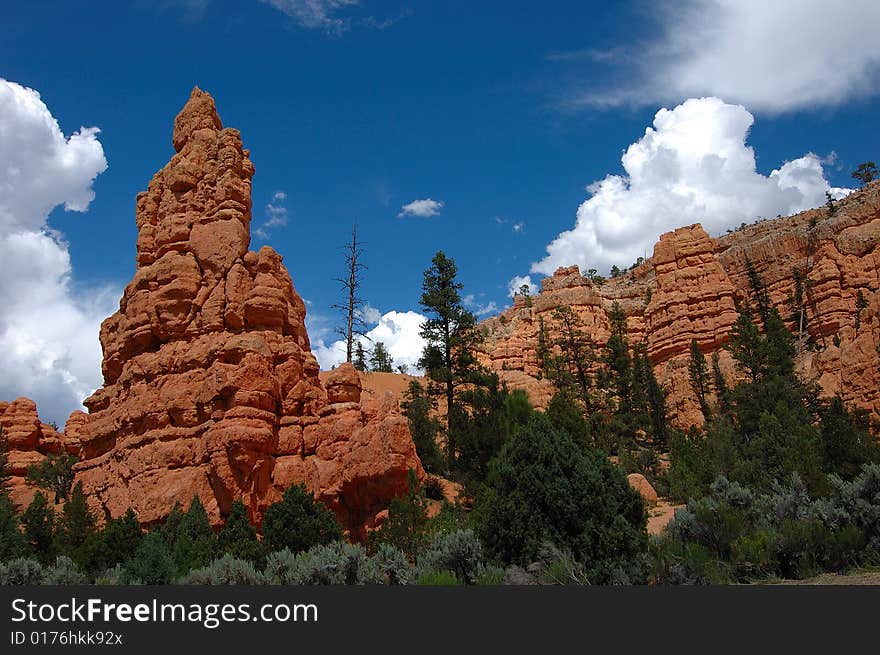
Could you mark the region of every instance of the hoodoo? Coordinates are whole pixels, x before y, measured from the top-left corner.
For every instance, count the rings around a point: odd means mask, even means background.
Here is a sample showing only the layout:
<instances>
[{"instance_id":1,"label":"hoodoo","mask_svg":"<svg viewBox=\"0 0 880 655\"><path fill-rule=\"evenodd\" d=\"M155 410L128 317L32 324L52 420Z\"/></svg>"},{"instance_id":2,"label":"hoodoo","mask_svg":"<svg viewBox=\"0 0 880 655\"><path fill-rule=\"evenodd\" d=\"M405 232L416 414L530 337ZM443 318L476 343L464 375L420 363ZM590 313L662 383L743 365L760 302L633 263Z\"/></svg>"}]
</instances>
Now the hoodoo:
<instances>
[{"instance_id":1,"label":"hoodoo","mask_svg":"<svg viewBox=\"0 0 880 655\"><path fill-rule=\"evenodd\" d=\"M91 504L103 517L116 517L133 507L143 525L162 522L177 501L185 506L197 495L217 524L235 499L242 498L255 520L292 484L303 483L332 509L353 534L372 524L376 514L394 497L404 492L409 468L424 475L405 421L392 398L361 400L359 378L345 367L323 388L304 323L306 310L278 253L269 247L249 252L253 166L237 129L223 128L211 96L197 88L175 120L172 141L176 153L137 198L137 269L120 302L119 311L104 321L101 330L104 385L84 402L90 413L74 412L64 432L82 443L82 458L74 470Z\"/></svg>"}]
</instances>

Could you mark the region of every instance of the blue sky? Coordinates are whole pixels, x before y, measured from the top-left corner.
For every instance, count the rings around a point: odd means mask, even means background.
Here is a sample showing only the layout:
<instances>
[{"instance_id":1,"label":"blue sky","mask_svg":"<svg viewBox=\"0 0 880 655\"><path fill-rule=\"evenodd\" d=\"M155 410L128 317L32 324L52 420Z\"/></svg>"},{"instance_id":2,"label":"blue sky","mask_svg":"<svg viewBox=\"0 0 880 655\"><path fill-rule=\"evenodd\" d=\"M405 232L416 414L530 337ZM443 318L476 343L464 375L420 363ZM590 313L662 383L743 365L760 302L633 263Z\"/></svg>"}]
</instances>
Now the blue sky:
<instances>
[{"instance_id":1,"label":"blue sky","mask_svg":"<svg viewBox=\"0 0 880 655\"><path fill-rule=\"evenodd\" d=\"M508 304L510 280L537 282L556 265L569 262L606 271L611 262L626 266L664 230L703 219L716 234L729 225L822 202L825 190L851 187L850 171L860 162L878 157L876 96L880 50L871 27L880 21L876 4L859 0L844 8L816 0L762 6L761 2L405 2L330 0L183 0L69 3L29 1L4 8L5 35L0 44L0 78L36 91L65 136L92 125L108 166L102 172L91 158L94 198L84 212L65 211L63 194L49 216L7 220L6 236L28 230L49 235L70 258L56 270L56 294L72 314L71 328L87 332L133 274L135 246L134 197L171 155L171 122L195 84L214 95L224 125L239 128L257 169L254 181L254 249L267 242L283 255L298 292L310 302L312 337L326 363L332 355L332 304L338 300L339 251L355 220L366 243L364 296L377 313L417 311L422 274L438 248L455 258L475 312ZM51 403L52 418L61 421L76 395L100 382L88 360L65 350L63 332L25 343L12 334L34 334L15 322L0 318L0 342L21 353L21 363L0 386L0 397L28 394ZM398 360L411 362L413 324L393 315L387 325L401 342ZM433 216L400 215L405 204L430 199L438 203ZM9 279L37 279L32 271L6 266ZM22 194L0 177L0 194ZM90 356L94 359L95 334L88 334ZM265 225L273 215L287 224ZM19 197L5 204L14 213ZM655 124L660 108L671 110ZM627 165L620 158L632 144Z\"/></svg>"}]
</instances>

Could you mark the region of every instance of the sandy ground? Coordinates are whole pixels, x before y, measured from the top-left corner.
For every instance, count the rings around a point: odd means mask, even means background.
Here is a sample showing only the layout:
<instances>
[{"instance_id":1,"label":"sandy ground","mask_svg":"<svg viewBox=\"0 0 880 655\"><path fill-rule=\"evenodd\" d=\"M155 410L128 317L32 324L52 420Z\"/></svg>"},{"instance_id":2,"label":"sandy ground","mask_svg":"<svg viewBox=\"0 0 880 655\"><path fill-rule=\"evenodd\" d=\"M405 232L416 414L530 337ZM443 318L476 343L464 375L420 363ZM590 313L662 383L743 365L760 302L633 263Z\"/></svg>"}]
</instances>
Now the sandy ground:
<instances>
[{"instance_id":1,"label":"sandy ground","mask_svg":"<svg viewBox=\"0 0 880 655\"><path fill-rule=\"evenodd\" d=\"M880 585L880 571L870 571L866 570L847 574L840 574L826 573L815 577L802 580L783 580L776 582L771 582L774 584L789 585L828 585L837 586L841 585L846 586L873 586Z\"/></svg>"},{"instance_id":2,"label":"sandy ground","mask_svg":"<svg viewBox=\"0 0 880 655\"><path fill-rule=\"evenodd\" d=\"M655 507L648 509L648 517L647 529L648 533L654 535L658 535L662 533L668 524L674 517L675 511L686 506L682 504L672 504L664 499L660 499Z\"/></svg>"}]
</instances>

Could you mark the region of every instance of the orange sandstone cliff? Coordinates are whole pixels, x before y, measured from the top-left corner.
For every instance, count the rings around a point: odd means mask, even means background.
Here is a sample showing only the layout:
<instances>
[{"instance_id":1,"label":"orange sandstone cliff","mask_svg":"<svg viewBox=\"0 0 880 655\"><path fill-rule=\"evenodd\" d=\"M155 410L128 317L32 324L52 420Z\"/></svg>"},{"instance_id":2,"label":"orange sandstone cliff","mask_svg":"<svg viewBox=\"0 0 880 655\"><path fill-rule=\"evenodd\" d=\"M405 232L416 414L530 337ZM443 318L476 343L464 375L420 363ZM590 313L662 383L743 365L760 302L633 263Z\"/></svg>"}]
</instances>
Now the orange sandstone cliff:
<instances>
[{"instance_id":1,"label":"orange sandstone cliff","mask_svg":"<svg viewBox=\"0 0 880 655\"><path fill-rule=\"evenodd\" d=\"M76 482L82 482L89 502L103 517L116 517L133 507L143 525L163 521L176 502L186 505L197 494L216 524L235 499L242 498L255 521L292 484L304 483L355 534L372 525L376 515L405 490L408 469L424 475L405 421L391 397L361 398L361 380L350 366L340 367L322 383L304 324L306 310L278 253L269 247L249 252L253 166L237 130L222 127L212 97L196 88L175 121L172 142L176 153L137 198L137 269L120 302L119 311L104 321L101 330L104 385L84 402L90 412L73 412L64 433L81 444L81 461L75 466Z\"/></svg>"},{"instance_id":2,"label":"orange sandstone cliff","mask_svg":"<svg viewBox=\"0 0 880 655\"><path fill-rule=\"evenodd\" d=\"M10 497L16 506L20 508L27 506L32 500L37 488L26 483L27 470L32 465L38 465L49 455L56 455L65 452L78 456L80 445L72 436L60 433L52 426L40 421L34 401L21 397L9 402L0 402L0 422L7 447L7 459Z\"/></svg>"},{"instance_id":3,"label":"orange sandstone cliff","mask_svg":"<svg viewBox=\"0 0 880 655\"><path fill-rule=\"evenodd\" d=\"M724 347L736 318L735 301L748 295L747 261L759 273L777 307L798 339L797 367L803 377L817 382L826 394L839 393L849 406L868 411L873 419L880 419L880 294L880 183L875 183L837 203L833 213L824 207L760 222L713 240L698 223L662 235L650 259L618 277L598 284L582 276L577 267L561 268L542 282L541 293L529 298L515 296L513 307L481 324L487 336L480 358L513 387L527 390L536 406L545 406L554 389L541 377L536 351L540 321L545 323L553 340L553 310L560 305L570 306L580 318L584 329L601 345L609 336L608 310L617 301L627 314L630 343L645 342L657 376L668 392L668 406L673 422L684 427L704 421L689 382L687 369L691 339L695 339L705 354L719 352L721 368L731 381L737 376L734 365ZM804 329L801 335L800 313L792 308L797 275L804 277ZM868 306L858 308L860 294Z\"/></svg>"}]
</instances>

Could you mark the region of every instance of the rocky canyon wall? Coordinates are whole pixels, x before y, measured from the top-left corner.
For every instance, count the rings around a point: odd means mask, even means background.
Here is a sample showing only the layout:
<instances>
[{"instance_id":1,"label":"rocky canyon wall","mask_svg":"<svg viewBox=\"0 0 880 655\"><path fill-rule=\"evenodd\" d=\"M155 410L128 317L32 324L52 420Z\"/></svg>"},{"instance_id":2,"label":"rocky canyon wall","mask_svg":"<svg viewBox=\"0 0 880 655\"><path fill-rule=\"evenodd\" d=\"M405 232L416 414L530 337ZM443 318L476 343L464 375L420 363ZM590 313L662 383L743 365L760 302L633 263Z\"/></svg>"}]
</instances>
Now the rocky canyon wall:
<instances>
[{"instance_id":1,"label":"rocky canyon wall","mask_svg":"<svg viewBox=\"0 0 880 655\"><path fill-rule=\"evenodd\" d=\"M553 310L560 305L570 306L596 341L603 344L609 336L608 311L618 301L627 315L630 343L644 342L659 380L669 392L668 405L674 423L683 427L702 423L703 418L689 383L687 367L692 338L707 356L718 351L722 370L731 381L738 375L729 354L723 349L737 316L734 301L748 296L747 261L751 263L769 290L771 299L796 335L800 336L800 313L792 309L797 276L804 277L804 338L799 339L797 362L800 374L819 383L825 394L839 393L849 406L865 410L880 420L880 296L880 183L874 183L837 203L833 212L824 207L791 216L762 221L713 240L698 223L662 235L650 259L622 275L599 284L581 275L577 267L561 268L542 282L541 292L530 298L515 296L513 307L481 324L487 336L481 359L513 387L525 388L538 406L544 406L552 393L552 385L541 379L536 351L541 320L554 336ZM858 307L860 294L867 306Z\"/></svg>"}]
</instances>

